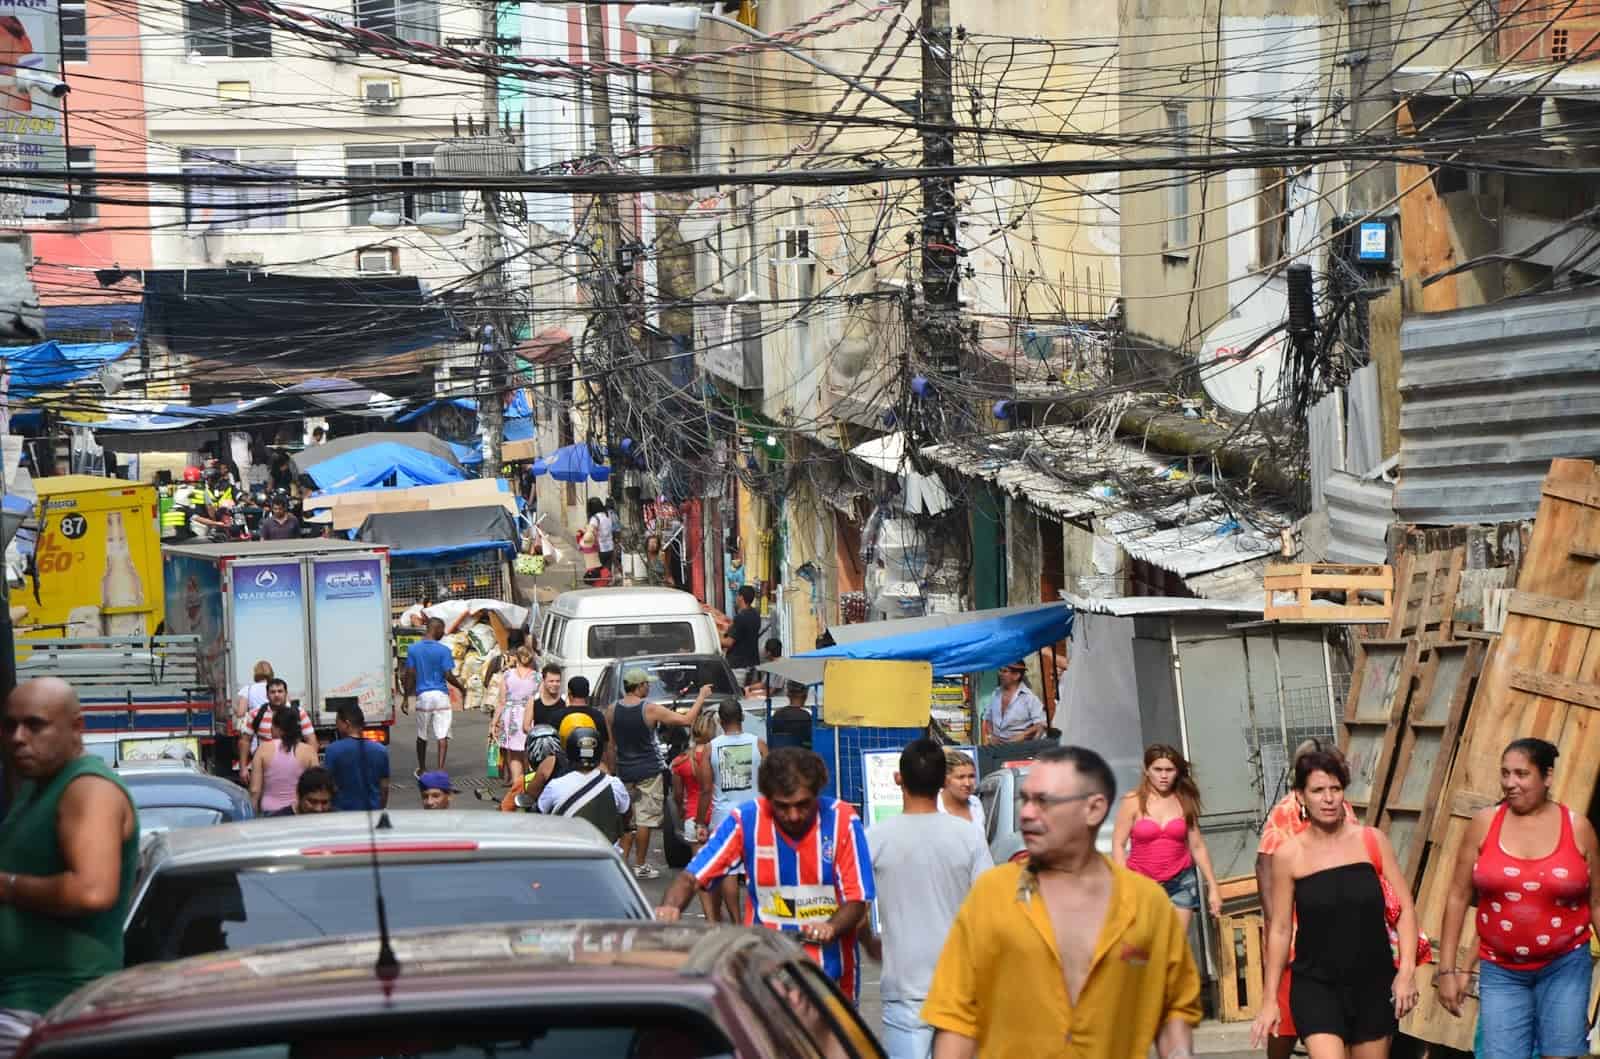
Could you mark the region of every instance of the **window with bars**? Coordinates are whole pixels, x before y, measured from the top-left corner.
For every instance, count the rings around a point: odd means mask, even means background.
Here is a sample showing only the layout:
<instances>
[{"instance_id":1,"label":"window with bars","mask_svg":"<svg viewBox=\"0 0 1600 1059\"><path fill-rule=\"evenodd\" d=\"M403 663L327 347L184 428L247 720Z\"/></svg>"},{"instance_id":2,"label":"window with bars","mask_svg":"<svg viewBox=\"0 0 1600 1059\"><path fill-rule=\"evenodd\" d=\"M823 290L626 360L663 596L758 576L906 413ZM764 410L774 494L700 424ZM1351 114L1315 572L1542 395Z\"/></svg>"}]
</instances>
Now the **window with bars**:
<instances>
[{"instance_id":1,"label":"window with bars","mask_svg":"<svg viewBox=\"0 0 1600 1059\"><path fill-rule=\"evenodd\" d=\"M352 145L346 147L346 176L353 180L389 177L427 177L433 174L433 156L437 144ZM397 213L405 222L414 222L427 212L462 212L462 194L458 191L418 191L397 189L391 192L377 192L353 197L350 202L350 223L354 226L369 226L374 212Z\"/></svg>"},{"instance_id":2,"label":"window with bars","mask_svg":"<svg viewBox=\"0 0 1600 1059\"><path fill-rule=\"evenodd\" d=\"M356 0L355 7L356 22L359 27L404 40L436 45L440 43L439 26L439 6L436 0Z\"/></svg>"},{"instance_id":3,"label":"window with bars","mask_svg":"<svg viewBox=\"0 0 1600 1059\"><path fill-rule=\"evenodd\" d=\"M189 54L208 57L247 58L270 57L272 53L270 25L241 15L228 8L211 8L195 0L185 4L187 48Z\"/></svg>"},{"instance_id":4,"label":"window with bars","mask_svg":"<svg viewBox=\"0 0 1600 1059\"><path fill-rule=\"evenodd\" d=\"M293 227L294 192L292 182L272 180L261 184L186 184L184 189L185 225L212 229L256 229ZM204 176L241 175L274 178L294 176L296 169L292 159L283 152L268 149L194 148L180 151L182 170L185 175Z\"/></svg>"},{"instance_id":5,"label":"window with bars","mask_svg":"<svg viewBox=\"0 0 1600 1059\"><path fill-rule=\"evenodd\" d=\"M82 62L88 60L88 45L86 4L81 0L66 0L59 5L59 17L61 36L61 57L63 62Z\"/></svg>"}]
</instances>

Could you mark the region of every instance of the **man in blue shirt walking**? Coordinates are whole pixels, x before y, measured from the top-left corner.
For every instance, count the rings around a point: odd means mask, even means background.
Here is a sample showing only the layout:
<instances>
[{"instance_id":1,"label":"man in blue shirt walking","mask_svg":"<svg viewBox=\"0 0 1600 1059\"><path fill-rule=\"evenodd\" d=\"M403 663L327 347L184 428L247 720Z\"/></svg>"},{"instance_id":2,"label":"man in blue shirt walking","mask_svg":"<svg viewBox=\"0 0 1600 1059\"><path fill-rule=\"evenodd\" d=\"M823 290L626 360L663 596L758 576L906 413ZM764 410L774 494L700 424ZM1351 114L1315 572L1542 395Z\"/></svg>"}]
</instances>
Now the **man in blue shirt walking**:
<instances>
[{"instance_id":1,"label":"man in blue shirt walking","mask_svg":"<svg viewBox=\"0 0 1600 1059\"><path fill-rule=\"evenodd\" d=\"M334 806L336 810L361 811L386 809L389 793L390 766L388 753L383 745L364 738L364 713L353 701L339 706L336 713L336 725L339 736L325 751L325 768L334 775L336 783Z\"/></svg>"},{"instance_id":2,"label":"man in blue shirt walking","mask_svg":"<svg viewBox=\"0 0 1600 1059\"><path fill-rule=\"evenodd\" d=\"M402 680L409 701L402 704L402 712L410 712L409 697L414 696L417 726L416 747L418 766L414 775L420 777L426 767L427 743L430 737L437 742L437 770L445 770L452 719L452 712L448 688L453 686L465 694L466 688L454 672L455 662L452 652L441 641L445 628L443 620L434 617L427 624L427 639L413 644L408 651Z\"/></svg>"}]
</instances>

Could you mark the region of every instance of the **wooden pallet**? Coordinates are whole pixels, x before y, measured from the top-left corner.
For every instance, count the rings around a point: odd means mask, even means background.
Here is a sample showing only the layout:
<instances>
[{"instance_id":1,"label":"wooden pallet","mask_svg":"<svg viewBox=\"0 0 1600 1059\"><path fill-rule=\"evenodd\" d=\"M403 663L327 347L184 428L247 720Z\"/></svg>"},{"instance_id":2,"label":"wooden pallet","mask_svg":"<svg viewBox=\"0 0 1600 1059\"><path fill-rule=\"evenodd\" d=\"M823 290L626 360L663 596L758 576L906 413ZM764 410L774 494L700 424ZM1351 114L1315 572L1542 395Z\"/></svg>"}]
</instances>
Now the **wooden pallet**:
<instances>
[{"instance_id":1,"label":"wooden pallet","mask_svg":"<svg viewBox=\"0 0 1600 1059\"><path fill-rule=\"evenodd\" d=\"M1413 640L1367 640L1359 642L1349 693L1340 727L1340 748L1347 760L1351 778L1344 794L1365 824L1376 825L1384 796L1411 689L1420 665L1420 644Z\"/></svg>"},{"instance_id":2,"label":"wooden pallet","mask_svg":"<svg viewBox=\"0 0 1600 1059\"><path fill-rule=\"evenodd\" d=\"M1387 639L1414 635L1425 642L1442 642L1451 640L1457 597L1466 561L1465 547L1455 547L1446 550L1420 554L1404 551L1397 557L1395 567L1395 604L1387 631Z\"/></svg>"},{"instance_id":3,"label":"wooden pallet","mask_svg":"<svg viewBox=\"0 0 1600 1059\"><path fill-rule=\"evenodd\" d=\"M1499 757L1509 741L1529 735L1551 740L1561 749L1552 796L1581 812L1588 812L1600 761L1600 562L1590 554L1600 532L1600 473L1590 461L1555 460L1547 476L1530 544L1524 556L1516 591L1507 602L1504 632L1490 647L1464 729L1464 737L1440 799L1417 903L1423 930L1437 937L1454 864L1474 812L1499 800ZM1477 1005L1469 1001L1458 1020L1434 1004L1422 1004L1401 1023L1404 1032L1425 1041L1459 1049L1469 1049ZM1462 932L1461 953L1470 953L1476 946L1473 917L1468 915ZM1425 997L1432 982L1432 967L1421 970L1418 983Z\"/></svg>"},{"instance_id":4,"label":"wooden pallet","mask_svg":"<svg viewBox=\"0 0 1600 1059\"><path fill-rule=\"evenodd\" d=\"M1295 622L1391 624L1395 580L1390 566L1313 563L1309 564L1273 564L1268 566L1263 579L1266 595L1264 619ZM1344 593L1344 604L1313 601L1314 593ZM1362 591L1381 593L1381 603L1366 602L1359 597ZM1277 593L1292 593L1294 603L1276 602Z\"/></svg>"},{"instance_id":5,"label":"wooden pallet","mask_svg":"<svg viewBox=\"0 0 1600 1059\"><path fill-rule=\"evenodd\" d=\"M1258 912L1235 915L1223 915L1218 920L1220 1020L1224 1022L1252 1021L1259 1011L1262 998L1264 966L1263 918Z\"/></svg>"},{"instance_id":6,"label":"wooden pallet","mask_svg":"<svg viewBox=\"0 0 1600 1059\"><path fill-rule=\"evenodd\" d=\"M1416 883L1436 809L1454 755L1460 730L1472 689L1481 670L1486 644L1476 639L1468 641L1434 644L1422 649L1418 670L1419 680L1408 705L1404 729L1394 759L1394 771L1377 818L1379 828L1389 836L1408 886Z\"/></svg>"}]
</instances>

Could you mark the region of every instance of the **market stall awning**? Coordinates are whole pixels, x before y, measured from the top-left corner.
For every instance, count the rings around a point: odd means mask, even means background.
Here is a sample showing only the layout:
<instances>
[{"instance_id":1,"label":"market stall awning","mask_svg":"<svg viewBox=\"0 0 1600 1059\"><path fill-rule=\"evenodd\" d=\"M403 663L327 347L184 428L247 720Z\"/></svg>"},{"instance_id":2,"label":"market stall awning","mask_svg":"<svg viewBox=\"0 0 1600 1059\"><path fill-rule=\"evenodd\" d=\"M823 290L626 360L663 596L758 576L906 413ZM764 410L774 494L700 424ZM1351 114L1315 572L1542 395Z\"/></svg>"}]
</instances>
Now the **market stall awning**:
<instances>
[{"instance_id":1,"label":"market stall awning","mask_svg":"<svg viewBox=\"0 0 1600 1059\"><path fill-rule=\"evenodd\" d=\"M1069 605L1059 602L839 626L829 629L837 642L834 646L781 659L759 668L784 678L810 684L822 683L825 661L834 658L898 661L927 661L933 664L935 676L952 676L995 669L1069 637L1074 617Z\"/></svg>"},{"instance_id":2,"label":"market stall awning","mask_svg":"<svg viewBox=\"0 0 1600 1059\"><path fill-rule=\"evenodd\" d=\"M131 342L62 344L52 340L29 346L0 348L0 355L10 376L9 392L12 397L28 397L43 391L61 388L89 377L106 365L124 356L133 347Z\"/></svg>"}]
</instances>

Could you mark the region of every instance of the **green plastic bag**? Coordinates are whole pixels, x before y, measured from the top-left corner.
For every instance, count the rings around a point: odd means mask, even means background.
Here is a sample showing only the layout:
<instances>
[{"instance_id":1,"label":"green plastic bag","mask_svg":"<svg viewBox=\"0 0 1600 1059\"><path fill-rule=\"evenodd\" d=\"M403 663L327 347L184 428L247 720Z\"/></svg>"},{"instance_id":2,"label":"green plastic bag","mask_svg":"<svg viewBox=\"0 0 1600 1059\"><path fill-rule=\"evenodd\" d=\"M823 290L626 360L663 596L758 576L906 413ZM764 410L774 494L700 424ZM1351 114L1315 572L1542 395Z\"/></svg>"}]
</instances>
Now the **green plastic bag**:
<instances>
[{"instance_id":1,"label":"green plastic bag","mask_svg":"<svg viewBox=\"0 0 1600 1059\"><path fill-rule=\"evenodd\" d=\"M491 736L487 742L486 759L487 774L491 777L497 776L500 769L500 758L501 748L495 739Z\"/></svg>"}]
</instances>

